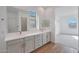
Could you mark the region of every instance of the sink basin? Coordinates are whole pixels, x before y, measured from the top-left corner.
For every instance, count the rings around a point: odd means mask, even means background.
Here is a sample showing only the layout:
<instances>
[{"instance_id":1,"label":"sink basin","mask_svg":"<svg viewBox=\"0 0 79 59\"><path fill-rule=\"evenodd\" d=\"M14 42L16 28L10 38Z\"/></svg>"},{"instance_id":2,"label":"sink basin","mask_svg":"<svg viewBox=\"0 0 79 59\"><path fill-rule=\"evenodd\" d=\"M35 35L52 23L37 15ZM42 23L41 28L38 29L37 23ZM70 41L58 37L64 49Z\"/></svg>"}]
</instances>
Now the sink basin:
<instances>
[{"instance_id":1,"label":"sink basin","mask_svg":"<svg viewBox=\"0 0 79 59\"><path fill-rule=\"evenodd\" d=\"M78 40L78 36L72 36L74 39Z\"/></svg>"}]
</instances>

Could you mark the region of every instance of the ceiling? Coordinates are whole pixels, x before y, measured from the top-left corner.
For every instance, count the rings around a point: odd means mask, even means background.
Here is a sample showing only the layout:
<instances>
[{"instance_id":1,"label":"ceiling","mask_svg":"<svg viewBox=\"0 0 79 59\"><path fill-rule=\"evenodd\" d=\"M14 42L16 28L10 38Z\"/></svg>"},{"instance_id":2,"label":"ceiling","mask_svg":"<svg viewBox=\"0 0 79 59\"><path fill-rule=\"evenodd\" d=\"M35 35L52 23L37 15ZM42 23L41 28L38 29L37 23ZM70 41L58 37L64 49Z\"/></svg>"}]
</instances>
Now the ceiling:
<instances>
[{"instance_id":1,"label":"ceiling","mask_svg":"<svg viewBox=\"0 0 79 59\"><path fill-rule=\"evenodd\" d=\"M40 7L45 8L43 9L52 8L56 8L53 6L14 6L14 7L19 9L22 10L26 11L27 10L35 10L39 8Z\"/></svg>"}]
</instances>

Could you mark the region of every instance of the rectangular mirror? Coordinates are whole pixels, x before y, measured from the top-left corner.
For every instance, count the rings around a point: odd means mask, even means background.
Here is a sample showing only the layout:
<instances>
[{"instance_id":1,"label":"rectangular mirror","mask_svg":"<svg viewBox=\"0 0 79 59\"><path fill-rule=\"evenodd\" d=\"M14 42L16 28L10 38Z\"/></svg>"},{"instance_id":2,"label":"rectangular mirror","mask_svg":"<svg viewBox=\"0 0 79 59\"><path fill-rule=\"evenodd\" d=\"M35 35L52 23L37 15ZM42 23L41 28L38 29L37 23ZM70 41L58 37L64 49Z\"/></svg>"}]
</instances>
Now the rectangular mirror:
<instances>
[{"instance_id":1,"label":"rectangular mirror","mask_svg":"<svg viewBox=\"0 0 79 59\"><path fill-rule=\"evenodd\" d=\"M40 24L39 22L40 26L40 29L43 29L51 27L50 26L50 20L48 19L44 19L40 20Z\"/></svg>"},{"instance_id":2,"label":"rectangular mirror","mask_svg":"<svg viewBox=\"0 0 79 59\"><path fill-rule=\"evenodd\" d=\"M36 20L36 12L34 11L27 11L27 16L28 14L27 21L27 28L28 32L30 30L36 30L37 29Z\"/></svg>"},{"instance_id":3,"label":"rectangular mirror","mask_svg":"<svg viewBox=\"0 0 79 59\"><path fill-rule=\"evenodd\" d=\"M20 22L21 32L23 31L27 31L27 15L26 11L22 10L20 10L19 13Z\"/></svg>"},{"instance_id":4,"label":"rectangular mirror","mask_svg":"<svg viewBox=\"0 0 79 59\"><path fill-rule=\"evenodd\" d=\"M21 31L25 31L36 30L36 12L32 11L20 11L21 24Z\"/></svg>"}]
</instances>

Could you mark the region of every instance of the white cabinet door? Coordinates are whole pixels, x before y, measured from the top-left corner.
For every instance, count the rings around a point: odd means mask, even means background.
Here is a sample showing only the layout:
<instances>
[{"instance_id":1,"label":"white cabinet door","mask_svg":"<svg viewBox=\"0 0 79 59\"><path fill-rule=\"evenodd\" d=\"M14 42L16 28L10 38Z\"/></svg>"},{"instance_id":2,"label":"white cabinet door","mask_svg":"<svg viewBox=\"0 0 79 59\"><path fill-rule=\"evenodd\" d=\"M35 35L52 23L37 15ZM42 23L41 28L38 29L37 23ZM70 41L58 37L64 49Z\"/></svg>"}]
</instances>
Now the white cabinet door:
<instances>
[{"instance_id":1,"label":"white cabinet door","mask_svg":"<svg viewBox=\"0 0 79 59\"><path fill-rule=\"evenodd\" d=\"M25 38L25 51L26 53L31 52L34 50L34 36L29 37Z\"/></svg>"},{"instance_id":2,"label":"white cabinet door","mask_svg":"<svg viewBox=\"0 0 79 59\"><path fill-rule=\"evenodd\" d=\"M46 44L47 42L46 33L44 33L43 36L43 44Z\"/></svg>"},{"instance_id":3,"label":"white cabinet door","mask_svg":"<svg viewBox=\"0 0 79 59\"><path fill-rule=\"evenodd\" d=\"M46 34L47 42L50 42L51 38L51 33L49 32L47 33Z\"/></svg>"},{"instance_id":4,"label":"white cabinet door","mask_svg":"<svg viewBox=\"0 0 79 59\"><path fill-rule=\"evenodd\" d=\"M7 42L7 52L10 53L23 53L24 51L23 43L23 39L18 39L16 40Z\"/></svg>"},{"instance_id":5,"label":"white cabinet door","mask_svg":"<svg viewBox=\"0 0 79 59\"><path fill-rule=\"evenodd\" d=\"M50 32L46 33L44 33L43 36L43 44L45 44L50 41Z\"/></svg>"},{"instance_id":6,"label":"white cabinet door","mask_svg":"<svg viewBox=\"0 0 79 59\"><path fill-rule=\"evenodd\" d=\"M41 33L40 35L36 35L35 38L35 49L41 47L42 46L43 36Z\"/></svg>"}]
</instances>

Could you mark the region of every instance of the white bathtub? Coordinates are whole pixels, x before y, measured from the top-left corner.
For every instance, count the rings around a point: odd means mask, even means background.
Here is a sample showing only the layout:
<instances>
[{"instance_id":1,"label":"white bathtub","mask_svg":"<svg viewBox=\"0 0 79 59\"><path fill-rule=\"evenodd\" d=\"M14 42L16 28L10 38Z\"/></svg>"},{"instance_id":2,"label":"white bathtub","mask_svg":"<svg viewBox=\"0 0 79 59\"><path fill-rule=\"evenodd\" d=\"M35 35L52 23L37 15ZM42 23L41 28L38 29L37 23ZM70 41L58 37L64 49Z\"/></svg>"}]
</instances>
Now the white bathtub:
<instances>
[{"instance_id":1,"label":"white bathtub","mask_svg":"<svg viewBox=\"0 0 79 59\"><path fill-rule=\"evenodd\" d=\"M70 48L78 50L78 36L70 35L66 35L60 34L62 35L58 35L56 39L56 43L59 43L67 47L71 47Z\"/></svg>"}]
</instances>

